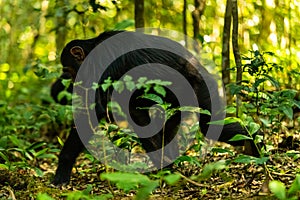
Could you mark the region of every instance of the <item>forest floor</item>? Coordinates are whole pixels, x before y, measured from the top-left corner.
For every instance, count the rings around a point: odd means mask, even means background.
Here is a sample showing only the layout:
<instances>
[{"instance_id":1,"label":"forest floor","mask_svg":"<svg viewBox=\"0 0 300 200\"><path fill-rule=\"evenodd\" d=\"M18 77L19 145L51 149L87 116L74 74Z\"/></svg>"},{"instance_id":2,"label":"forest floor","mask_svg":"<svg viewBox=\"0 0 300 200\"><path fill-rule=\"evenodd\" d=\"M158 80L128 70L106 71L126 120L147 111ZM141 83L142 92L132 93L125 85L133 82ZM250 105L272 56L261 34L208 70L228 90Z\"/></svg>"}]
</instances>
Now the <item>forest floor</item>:
<instances>
[{"instance_id":1,"label":"forest floor","mask_svg":"<svg viewBox=\"0 0 300 200\"><path fill-rule=\"evenodd\" d=\"M269 159L265 165L241 164L233 162L224 168L213 173L209 178L202 180L195 180L191 178L202 172L203 167L192 165L174 168L172 172L181 175L181 179L173 185L166 184L162 181L159 186L150 194L150 199L275 199L270 192L268 186L270 180L278 180L284 183L288 188L294 179L296 174L300 171L299 151L292 151L289 153L280 153L277 151L270 155ZM136 190L125 192L117 188L115 184L99 178L101 173L107 170L103 165L94 165L82 155L77 160L76 168L74 168L70 184L59 187L55 187L49 183L53 176L57 164L45 161L40 163L36 163L44 172L44 176L38 177L33 169L0 170L0 199L37 199L37 194L48 194L48 196L38 196L41 200L54 199L120 199L125 200L134 198L136 194ZM207 156L201 161L201 165L222 160L232 160L236 156L225 153L221 153Z\"/></svg>"}]
</instances>

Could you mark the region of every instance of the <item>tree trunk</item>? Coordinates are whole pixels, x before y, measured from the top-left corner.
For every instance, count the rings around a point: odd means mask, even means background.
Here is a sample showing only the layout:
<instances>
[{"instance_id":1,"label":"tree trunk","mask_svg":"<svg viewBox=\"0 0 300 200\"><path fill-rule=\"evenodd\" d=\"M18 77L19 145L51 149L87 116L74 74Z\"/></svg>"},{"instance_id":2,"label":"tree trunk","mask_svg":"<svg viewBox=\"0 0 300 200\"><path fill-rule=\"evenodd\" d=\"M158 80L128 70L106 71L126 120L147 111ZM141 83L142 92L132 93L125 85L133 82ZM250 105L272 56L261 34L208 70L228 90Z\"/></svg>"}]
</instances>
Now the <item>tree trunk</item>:
<instances>
[{"instance_id":1,"label":"tree trunk","mask_svg":"<svg viewBox=\"0 0 300 200\"><path fill-rule=\"evenodd\" d=\"M182 13L183 17L183 30L185 43L185 47L188 47L187 34L187 20L186 16L187 4L187 0L183 0L183 9Z\"/></svg>"},{"instance_id":2,"label":"tree trunk","mask_svg":"<svg viewBox=\"0 0 300 200\"><path fill-rule=\"evenodd\" d=\"M232 16L233 22L232 37L232 41L233 51L235 59L236 67L237 71L236 76L236 84L240 85L242 80L242 66L241 59L238 42L238 22L239 24L238 17L238 13L237 0L232 0ZM241 102L240 97L237 93L236 100L236 115L238 118L239 109Z\"/></svg>"},{"instance_id":3,"label":"tree trunk","mask_svg":"<svg viewBox=\"0 0 300 200\"><path fill-rule=\"evenodd\" d=\"M198 38L200 30L200 20L202 15L203 15L205 8L206 4L206 0L194 0L194 3L195 9L192 13L193 23L193 38L195 42L193 47L196 53L199 53L200 49L199 48L198 42L197 42L199 38Z\"/></svg>"},{"instance_id":4,"label":"tree trunk","mask_svg":"<svg viewBox=\"0 0 300 200\"><path fill-rule=\"evenodd\" d=\"M135 0L135 12L134 10L135 18L135 26L136 30L138 28L143 28L145 26L144 21L144 0Z\"/></svg>"},{"instance_id":5,"label":"tree trunk","mask_svg":"<svg viewBox=\"0 0 300 200\"><path fill-rule=\"evenodd\" d=\"M227 0L226 7L226 9L224 19L223 35L222 48L222 80L225 87L230 81L230 70L229 72L230 64L230 42L229 44L230 38L231 23L232 9L232 2L231 0ZM229 99L229 93L227 89L226 91L227 99Z\"/></svg>"}]
</instances>

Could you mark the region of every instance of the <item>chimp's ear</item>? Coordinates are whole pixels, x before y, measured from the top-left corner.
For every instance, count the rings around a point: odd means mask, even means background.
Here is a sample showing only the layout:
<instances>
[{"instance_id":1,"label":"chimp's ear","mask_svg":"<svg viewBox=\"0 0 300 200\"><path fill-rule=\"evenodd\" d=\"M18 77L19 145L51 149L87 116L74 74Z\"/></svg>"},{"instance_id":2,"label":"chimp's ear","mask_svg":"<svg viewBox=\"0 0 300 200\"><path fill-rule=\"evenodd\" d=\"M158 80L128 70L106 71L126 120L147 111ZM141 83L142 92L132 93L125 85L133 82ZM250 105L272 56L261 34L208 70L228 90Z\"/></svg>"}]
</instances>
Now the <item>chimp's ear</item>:
<instances>
[{"instance_id":1,"label":"chimp's ear","mask_svg":"<svg viewBox=\"0 0 300 200\"><path fill-rule=\"evenodd\" d=\"M77 62L81 64L85 58L85 54L83 48L79 46L75 46L71 48L70 52L74 57Z\"/></svg>"}]
</instances>

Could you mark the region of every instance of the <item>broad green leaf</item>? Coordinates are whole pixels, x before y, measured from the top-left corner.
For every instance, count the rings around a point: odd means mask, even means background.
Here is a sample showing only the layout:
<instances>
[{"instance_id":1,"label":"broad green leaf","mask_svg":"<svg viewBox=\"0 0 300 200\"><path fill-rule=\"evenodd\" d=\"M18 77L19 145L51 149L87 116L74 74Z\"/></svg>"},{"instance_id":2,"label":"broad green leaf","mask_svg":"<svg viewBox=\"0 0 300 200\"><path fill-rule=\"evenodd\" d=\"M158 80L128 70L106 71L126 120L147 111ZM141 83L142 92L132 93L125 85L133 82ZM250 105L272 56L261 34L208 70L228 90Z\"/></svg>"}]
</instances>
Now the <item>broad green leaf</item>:
<instances>
[{"instance_id":1,"label":"broad green leaf","mask_svg":"<svg viewBox=\"0 0 300 200\"><path fill-rule=\"evenodd\" d=\"M132 81L126 81L125 84L127 90L132 91L135 89L135 83Z\"/></svg>"},{"instance_id":2,"label":"broad green leaf","mask_svg":"<svg viewBox=\"0 0 300 200\"><path fill-rule=\"evenodd\" d=\"M110 101L109 103L108 101L107 107L109 111L113 112L113 113L123 117L126 118L126 116L121 107L119 103L115 101Z\"/></svg>"},{"instance_id":3,"label":"broad green leaf","mask_svg":"<svg viewBox=\"0 0 300 200\"><path fill-rule=\"evenodd\" d=\"M0 162L0 169L4 169L9 170L9 166L5 164L1 164Z\"/></svg>"},{"instance_id":4,"label":"broad green leaf","mask_svg":"<svg viewBox=\"0 0 300 200\"><path fill-rule=\"evenodd\" d=\"M203 170L200 176L202 178L206 179L211 177L211 176L214 172L225 168L227 165L225 160L221 160L213 163L210 163L204 166Z\"/></svg>"},{"instance_id":5,"label":"broad green leaf","mask_svg":"<svg viewBox=\"0 0 300 200\"><path fill-rule=\"evenodd\" d=\"M260 121L264 124L264 126L268 127L272 124L269 123L271 123L268 119L260 118L259 117Z\"/></svg>"},{"instance_id":6,"label":"broad green leaf","mask_svg":"<svg viewBox=\"0 0 300 200\"><path fill-rule=\"evenodd\" d=\"M286 97L286 98L290 99L294 99L298 92L296 91L298 90L288 89L284 89L280 91L278 91L282 94L280 96Z\"/></svg>"},{"instance_id":7,"label":"broad green leaf","mask_svg":"<svg viewBox=\"0 0 300 200\"><path fill-rule=\"evenodd\" d=\"M57 97L58 101L61 101L64 97L68 100L71 100L72 98L72 94L65 90L60 92L59 93Z\"/></svg>"},{"instance_id":8,"label":"broad green leaf","mask_svg":"<svg viewBox=\"0 0 300 200\"><path fill-rule=\"evenodd\" d=\"M162 96L165 97L166 93L166 90L164 89L165 88L160 85L155 85L153 89L155 89L153 90Z\"/></svg>"},{"instance_id":9,"label":"broad green leaf","mask_svg":"<svg viewBox=\"0 0 300 200\"><path fill-rule=\"evenodd\" d=\"M251 137L240 134L236 134L236 135L232 137L229 141L234 141L249 140L253 140Z\"/></svg>"},{"instance_id":10,"label":"broad green leaf","mask_svg":"<svg viewBox=\"0 0 300 200\"><path fill-rule=\"evenodd\" d=\"M107 130L108 134L109 133L113 131L117 130L120 128L115 124L109 124Z\"/></svg>"},{"instance_id":11,"label":"broad green leaf","mask_svg":"<svg viewBox=\"0 0 300 200\"><path fill-rule=\"evenodd\" d=\"M145 94L140 97L141 98L148 99L153 101L160 105L162 105L164 103L162 98L155 94Z\"/></svg>"},{"instance_id":12,"label":"broad green leaf","mask_svg":"<svg viewBox=\"0 0 300 200\"><path fill-rule=\"evenodd\" d=\"M285 200L287 199L286 194L286 189L285 185L281 182L276 180L269 182L269 188L272 193L279 199L281 200Z\"/></svg>"},{"instance_id":13,"label":"broad green leaf","mask_svg":"<svg viewBox=\"0 0 300 200\"><path fill-rule=\"evenodd\" d=\"M296 177L288 191L289 196L290 195L293 195L297 193L298 192L300 192L300 174L297 174Z\"/></svg>"},{"instance_id":14,"label":"broad green leaf","mask_svg":"<svg viewBox=\"0 0 300 200\"><path fill-rule=\"evenodd\" d=\"M89 105L89 109L92 110L94 110L96 106L96 103L93 103Z\"/></svg>"},{"instance_id":15,"label":"broad green leaf","mask_svg":"<svg viewBox=\"0 0 300 200\"><path fill-rule=\"evenodd\" d=\"M269 157L266 157L258 158L247 155L239 155L238 157L233 160L233 162L240 163L248 164L250 163L254 163L258 165L260 165L266 163L269 159Z\"/></svg>"},{"instance_id":16,"label":"broad green leaf","mask_svg":"<svg viewBox=\"0 0 300 200\"><path fill-rule=\"evenodd\" d=\"M135 199L138 200L143 200L148 199L150 194L151 194L153 190L159 186L159 181L155 180L155 181L150 180L152 181L150 181L146 184L141 187L137 192Z\"/></svg>"},{"instance_id":17,"label":"broad green leaf","mask_svg":"<svg viewBox=\"0 0 300 200\"><path fill-rule=\"evenodd\" d=\"M229 87L230 94L234 95L238 94L244 89L246 88L243 86L238 85L234 84L227 84L229 85L225 87Z\"/></svg>"},{"instance_id":18,"label":"broad green leaf","mask_svg":"<svg viewBox=\"0 0 300 200\"><path fill-rule=\"evenodd\" d=\"M33 156L29 153L33 153L31 152L24 151L25 157L29 159L29 160L33 160Z\"/></svg>"},{"instance_id":19,"label":"broad green leaf","mask_svg":"<svg viewBox=\"0 0 300 200\"><path fill-rule=\"evenodd\" d=\"M241 119L234 117L227 117L226 119L225 117L224 125L230 124L233 123L238 123L242 124L242 123Z\"/></svg>"},{"instance_id":20,"label":"broad green leaf","mask_svg":"<svg viewBox=\"0 0 300 200\"><path fill-rule=\"evenodd\" d=\"M159 79L155 79L151 80L146 81L146 83L144 84L150 85L154 84L155 85L167 86L172 85L172 82L168 81L164 81Z\"/></svg>"},{"instance_id":21,"label":"broad green leaf","mask_svg":"<svg viewBox=\"0 0 300 200\"><path fill-rule=\"evenodd\" d=\"M232 106L226 108L226 113L231 114L236 113L236 108Z\"/></svg>"},{"instance_id":22,"label":"broad green leaf","mask_svg":"<svg viewBox=\"0 0 300 200\"><path fill-rule=\"evenodd\" d=\"M199 164L199 159L198 161L195 157L184 155L186 156L181 156L176 159L174 163L177 165L182 162L186 162L185 161L190 163L192 164L196 164L197 166L201 166L200 162Z\"/></svg>"},{"instance_id":23,"label":"broad green leaf","mask_svg":"<svg viewBox=\"0 0 300 200\"><path fill-rule=\"evenodd\" d=\"M238 118L232 117L228 117L223 120L213 121L208 123L208 124L219 125L224 125L239 122L237 123L242 123L242 121Z\"/></svg>"},{"instance_id":24,"label":"broad green leaf","mask_svg":"<svg viewBox=\"0 0 300 200\"><path fill-rule=\"evenodd\" d=\"M101 84L101 87L104 92L107 91L108 88L112 85L112 81L110 77L107 77L109 78L103 81L105 82Z\"/></svg>"},{"instance_id":25,"label":"broad green leaf","mask_svg":"<svg viewBox=\"0 0 300 200\"><path fill-rule=\"evenodd\" d=\"M21 140L18 139L16 135L10 135L9 138L10 140L15 146L20 147L22 146L22 144Z\"/></svg>"},{"instance_id":26,"label":"broad green leaf","mask_svg":"<svg viewBox=\"0 0 300 200\"><path fill-rule=\"evenodd\" d=\"M93 188L92 185L88 184L85 190L84 190L81 192L85 195L89 195Z\"/></svg>"},{"instance_id":27,"label":"broad green leaf","mask_svg":"<svg viewBox=\"0 0 300 200\"><path fill-rule=\"evenodd\" d=\"M249 125L249 131L250 135L252 135L257 132L260 128L260 125L254 122L250 122Z\"/></svg>"},{"instance_id":28,"label":"broad green leaf","mask_svg":"<svg viewBox=\"0 0 300 200\"><path fill-rule=\"evenodd\" d=\"M93 82L92 87L92 89L96 91L100 86L98 83Z\"/></svg>"},{"instance_id":29,"label":"broad green leaf","mask_svg":"<svg viewBox=\"0 0 300 200\"><path fill-rule=\"evenodd\" d=\"M44 174L42 170L36 167L34 170L36 174L38 177L42 177Z\"/></svg>"},{"instance_id":30,"label":"broad green leaf","mask_svg":"<svg viewBox=\"0 0 300 200\"><path fill-rule=\"evenodd\" d=\"M125 75L123 79L123 80L125 83L126 89L130 91L133 91L135 88L136 87L134 81L133 81L131 76L127 75Z\"/></svg>"},{"instance_id":31,"label":"broad green leaf","mask_svg":"<svg viewBox=\"0 0 300 200\"><path fill-rule=\"evenodd\" d=\"M122 93L120 92L124 91L125 87L123 81L115 81L112 83L114 90L115 90L119 93Z\"/></svg>"},{"instance_id":32,"label":"broad green leaf","mask_svg":"<svg viewBox=\"0 0 300 200\"><path fill-rule=\"evenodd\" d=\"M139 185L146 185L150 183L151 181L146 175L130 173L114 172L116 173L103 173L100 175L101 179L105 179L114 182L119 189L123 189L126 193L127 192L133 189L137 189Z\"/></svg>"},{"instance_id":33,"label":"broad green leaf","mask_svg":"<svg viewBox=\"0 0 300 200\"><path fill-rule=\"evenodd\" d=\"M4 161L5 159L5 162L9 163L9 159L6 154L5 154L0 151L0 156Z\"/></svg>"},{"instance_id":34,"label":"broad green leaf","mask_svg":"<svg viewBox=\"0 0 300 200\"><path fill-rule=\"evenodd\" d=\"M145 77L140 77L137 81L136 87L138 88L136 89L142 89L140 88L144 87L145 83L147 80L147 78Z\"/></svg>"},{"instance_id":35,"label":"broad green leaf","mask_svg":"<svg viewBox=\"0 0 300 200\"><path fill-rule=\"evenodd\" d=\"M295 105L299 108L300 108L300 101L295 100L293 101Z\"/></svg>"},{"instance_id":36,"label":"broad green leaf","mask_svg":"<svg viewBox=\"0 0 300 200\"><path fill-rule=\"evenodd\" d=\"M27 148L27 150L36 149L45 145L47 144L44 142L37 142L33 144Z\"/></svg>"},{"instance_id":37,"label":"broad green leaf","mask_svg":"<svg viewBox=\"0 0 300 200\"><path fill-rule=\"evenodd\" d=\"M132 77L128 75L125 75L123 79L125 82L130 81L132 81Z\"/></svg>"},{"instance_id":38,"label":"broad green leaf","mask_svg":"<svg viewBox=\"0 0 300 200\"><path fill-rule=\"evenodd\" d=\"M178 174L174 173L175 174L170 174L162 178L170 185L175 185L181 178L182 177Z\"/></svg>"},{"instance_id":39,"label":"broad green leaf","mask_svg":"<svg viewBox=\"0 0 300 200\"><path fill-rule=\"evenodd\" d=\"M78 81L80 82L76 82L72 85L77 86L82 84L82 81Z\"/></svg>"},{"instance_id":40,"label":"broad green leaf","mask_svg":"<svg viewBox=\"0 0 300 200\"><path fill-rule=\"evenodd\" d=\"M260 78L262 79L257 79L252 86L253 89L256 90L260 84L266 81L268 79L264 78Z\"/></svg>"},{"instance_id":41,"label":"broad green leaf","mask_svg":"<svg viewBox=\"0 0 300 200\"><path fill-rule=\"evenodd\" d=\"M227 153L231 155L234 155L234 152L228 149L226 149L218 147L215 147L211 149L212 152L217 153Z\"/></svg>"},{"instance_id":42,"label":"broad green leaf","mask_svg":"<svg viewBox=\"0 0 300 200\"><path fill-rule=\"evenodd\" d=\"M56 200L48 195L49 194L44 193L40 193L38 194L36 199L39 200Z\"/></svg>"},{"instance_id":43,"label":"broad green leaf","mask_svg":"<svg viewBox=\"0 0 300 200\"><path fill-rule=\"evenodd\" d=\"M44 153L38 156L36 156L37 158L42 159L55 159L58 157L54 154L50 153Z\"/></svg>"},{"instance_id":44,"label":"broad green leaf","mask_svg":"<svg viewBox=\"0 0 300 200\"><path fill-rule=\"evenodd\" d=\"M63 146L64 146L64 143L60 137L57 137L57 139L60 145Z\"/></svg>"},{"instance_id":45,"label":"broad green leaf","mask_svg":"<svg viewBox=\"0 0 300 200\"><path fill-rule=\"evenodd\" d=\"M293 111L292 107L285 105L283 105L278 108L282 111L283 111L283 112L291 121L293 118Z\"/></svg>"},{"instance_id":46,"label":"broad green leaf","mask_svg":"<svg viewBox=\"0 0 300 200\"><path fill-rule=\"evenodd\" d=\"M67 89L70 85L72 81L71 79L62 79L61 82Z\"/></svg>"},{"instance_id":47,"label":"broad green leaf","mask_svg":"<svg viewBox=\"0 0 300 200\"><path fill-rule=\"evenodd\" d=\"M45 148L39 151L34 154L35 157L39 157L45 154L48 150L48 148Z\"/></svg>"},{"instance_id":48,"label":"broad green leaf","mask_svg":"<svg viewBox=\"0 0 300 200\"><path fill-rule=\"evenodd\" d=\"M202 114L211 115L210 111L208 110L204 110L198 107L188 106L183 106L177 109L180 111L185 112L199 113Z\"/></svg>"}]
</instances>

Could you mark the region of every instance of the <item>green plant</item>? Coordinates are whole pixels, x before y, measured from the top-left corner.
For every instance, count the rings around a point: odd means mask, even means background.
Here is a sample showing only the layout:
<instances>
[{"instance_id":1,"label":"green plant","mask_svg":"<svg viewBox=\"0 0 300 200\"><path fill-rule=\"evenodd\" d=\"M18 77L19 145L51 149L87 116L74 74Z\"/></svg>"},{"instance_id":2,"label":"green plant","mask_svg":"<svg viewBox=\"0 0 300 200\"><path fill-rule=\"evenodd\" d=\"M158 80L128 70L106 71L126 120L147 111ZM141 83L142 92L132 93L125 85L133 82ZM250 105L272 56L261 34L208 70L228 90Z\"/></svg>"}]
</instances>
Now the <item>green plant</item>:
<instances>
[{"instance_id":1,"label":"green plant","mask_svg":"<svg viewBox=\"0 0 300 200\"><path fill-rule=\"evenodd\" d=\"M105 200L110 199L114 196L113 195L108 193L109 194L96 195L92 195L90 194L92 190L92 186L91 185L87 185L87 188L81 191L73 191L65 193L62 194L62 196L66 198L68 200ZM39 193L37 196L37 200L53 200L55 199L51 197L46 193Z\"/></svg>"},{"instance_id":2,"label":"green plant","mask_svg":"<svg viewBox=\"0 0 300 200\"><path fill-rule=\"evenodd\" d=\"M194 107L187 106L177 107L173 107L170 103L163 101L166 94L165 86L166 87L172 84L171 82L159 80L149 80L145 77L141 77L134 81L132 77L127 75L121 80L113 81L109 78L105 80L103 84L99 85L95 83L93 89L95 90L100 87L105 91L112 87L116 91L120 93L125 90L132 91L136 89L143 90L143 94L138 97L152 101L155 105L151 106L151 108L147 107L140 107L137 109L145 109L149 110L149 114L157 115L166 122L168 119L178 112L183 112L191 114L189 115L198 114L203 114L210 115L209 111ZM121 128L114 124L107 123L106 121L100 121L100 130L99 134L104 134L118 147L128 150L130 153L134 147L140 146L139 140L136 134L126 128ZM184 131L182 130L179 131L183 148L189 146L198 152L201 149L203 137L199 130L199 124L197 119L194 119L193 124L188 124L184 125L184 119L182 127L188 129ZM123 118L126 122L126 118L119 104L113 101L108 103L108 110L112 111ZM195 138L188 137L191 135L196 137L197 142L191 146L192 142ZM119 150L114 148L114 152ZM130 154L126 157L130 158ZM183 149L184 152L188 149ZM193 134L186 134L188 133L195 133ZM120 154L117 151L116 154ZM127 162L129 165L130 161Z\"/></svg>"},{"instance_id":3,"label":"green plant","mask_svg":"<svg viewBox=\"0 0 300 200\"><path fill-rule=\"evenodd\" d=\"M274 196L280 200L297 200L300 194L300 175L298 174L297 174L292 184L288 190L286 190L286 188L285 184L281 182L276 180L270 181L269 186L270 191L274 194Z\"/></svg>"},{"instance_id":4,"label":"green plant","mask_svg":"<svg viewBox=\"0 0 300 200\"><path fill-rule=\"evenodd\" d=\"M251 57L244 56L243 59L245 63L242 67L245 79L240 84L229 84L228 86L232 95L240 95L243 103L239 109L239 115L251 132L253 127L256 131L260 126L264 133L270 133L268 134L279 133L285 129L282 122L285 120L293 120L293 108L300 107L300 102L295 99L297 91L289 89L281 90L279 82L272 74L279 71L282 71L282 67L274 62L268 62L275 57L274 53L268 52L251 51ZM253 133L249 134L253 136Z\"/></svg>"},{"instance_id":5,"label":"green plant","mask_svg":"<svg viewBox=\"0 0 300 200\"><path fill-rule=\"evenodd\" d=\"M0 157L4 162L0 164L0 168L3 168L9 170L13 170L21 168L33 169L39 177L43 175L43 171L39 168L33 165L39 160L42 159L49 159L49 158L53 159L57 157L52 153L57 150L46 146L46 142L38 142L31 144L25 140L19 139L15 134L6 137L7 143L11 143L10 145L5 147L0 148ZM5 137L0 138L4 139Z\"/></svg>"},{"instance_id":6,"label":"green plant","mask_svg":"<svg viewBox=\"0 0 300 200\"><path fill-rule=\"evenodd\" d=\"M145 175L133 173L117 172L113 173L102 173L101 176L102 179L112 181L110 182L116 183L116 186L120 189L125 190L123 191L128 192L131 190L136 190L137 192L135 198L136 199L138 200L147 199L151 193L155 188L159 186L159 181L157 180L151 180Z\"/></svg>"},{"instance_id":7,"label":"green plant","mask_svg":"<svg viewBox=\"0 0 300 200\"><path fill-rule=\"evenodd\" d=\"M59 151L55 145L45 143L46 135L50 137L48 139L55 137L55 134L49 136L49 133L55 132L61 128L64 129L70 122L72 118L71 106L63 106L56 104L52 104L53 101L49 94L48 88L44 86L40 87L36 86L41 84L39 82L35 76L27 72L28 74L22 78L18 76L14 73L8 74L8 79L12 81L10 84L14 86L15 89L4 95L0 102L0 113L1 117L0 122L0 168L12 171L16 171L20 169L29 169L34 170L37 176L42 176L43 172L39 166L41 160L46 159L55 159L56 157L55 153ZM46 73L48 70L42 70L36 73L45 78L44 79L45 82L47 78L52 78L54 73ZM31 79L31 83L25 86L23 82L29 78ZM35 68L41 68L46 66L37 62ZM13 93L17 94L12 98ZM29 95L31 99L26 99ZM0 84L4 84L2 81Z\"/></svg>"}]
</instances>

